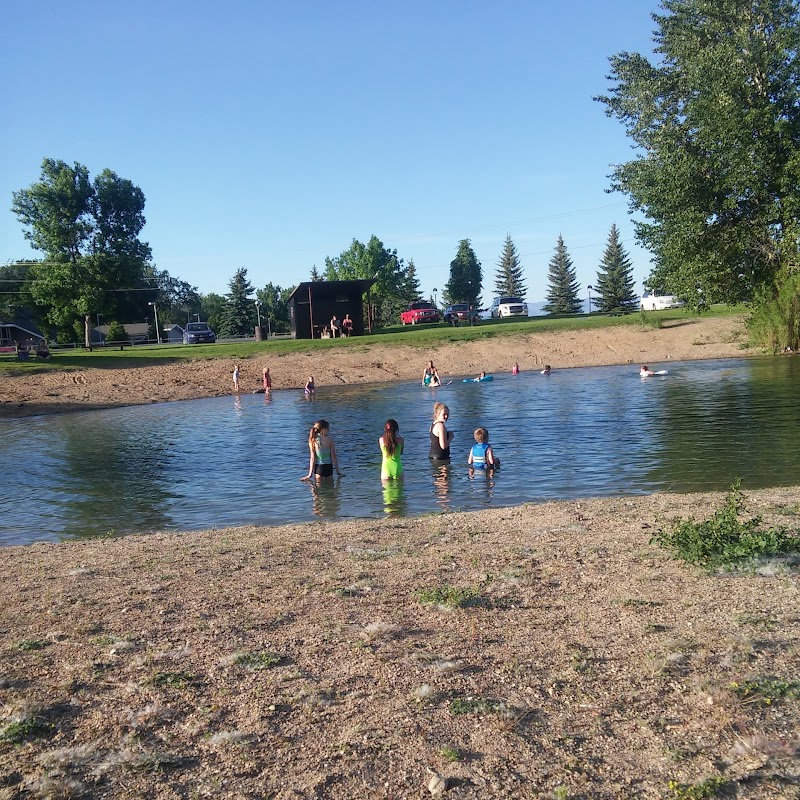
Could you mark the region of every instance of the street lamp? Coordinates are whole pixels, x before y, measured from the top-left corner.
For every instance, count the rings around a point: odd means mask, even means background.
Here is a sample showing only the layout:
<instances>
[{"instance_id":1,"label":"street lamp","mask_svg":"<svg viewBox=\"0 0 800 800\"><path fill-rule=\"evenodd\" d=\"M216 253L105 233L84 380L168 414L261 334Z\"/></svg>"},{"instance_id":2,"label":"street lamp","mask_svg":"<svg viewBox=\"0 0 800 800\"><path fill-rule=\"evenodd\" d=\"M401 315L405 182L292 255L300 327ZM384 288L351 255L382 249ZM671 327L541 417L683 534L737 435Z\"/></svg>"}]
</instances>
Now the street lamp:
<instances>
[{"instance_id":1,"label":"street lamp","mask_svg":"<svg viewBox=\"0 0 800 800\"><path fill-rule=\"evenodd\" d=\"M591 308L592 302L591 293L594 288L591 284L587 286L588 292L588 312L589 314L593 313Z\"/></svg>"},{"instance_id":2,"label":"street lamp","mask_svg":"<svg viewBox=\"0 0 800 800\"><path fill-rule=\"evenodd\" d=\"M161 334L158 322L157 309L156 302L152 301L148 301L148 306L153 306L154 310L154 322L156 330L157 336L157 341L159 345L162 344Z\"/></svg>"},{"instance_id":3,"label":"street lamp","mask_svg":"<svg viewBox=\"0 0 800 800\"><path fill-rule=\"evenodd\" d=\"M259 299L255 300L255 304L257 311L257 317L258 321L257 323L259 328L261 327L261 323L260 310L261 303Z\"/></svg>"},{"instance_id":4,"label":"street lamp","mask_svg":"<svg viewBox=\"0 0 800 800\"><path fill-rule=\"evenodd\" d=\"M438 288L434 287L433 290L433 294L434 306L438 307L437 298Z\"/></svg>"}]
</instances>

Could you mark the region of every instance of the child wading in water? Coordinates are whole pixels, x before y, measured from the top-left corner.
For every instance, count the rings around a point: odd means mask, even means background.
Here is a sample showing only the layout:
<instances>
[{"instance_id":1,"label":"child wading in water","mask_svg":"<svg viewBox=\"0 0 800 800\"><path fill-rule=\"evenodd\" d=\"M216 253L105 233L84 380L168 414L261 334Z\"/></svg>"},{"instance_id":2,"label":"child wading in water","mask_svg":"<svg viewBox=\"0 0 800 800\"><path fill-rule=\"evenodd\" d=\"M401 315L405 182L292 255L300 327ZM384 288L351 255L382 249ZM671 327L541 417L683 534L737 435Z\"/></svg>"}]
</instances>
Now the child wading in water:
<instances>
[{"instance_id":1,"label":"child wading in water","mask_svg":"<svg viewBox=\"0 0 800 800\"><path fill-rule=\"evenodd\" d=\"M492 470L500 466L500 460L494 456L492 447L489 443L489 431L485 428L481 427L474 430L474 436L476 444L471 448L468 459L468 463L471 469L477 469Z\"/></svg>"},{"instance_id":2,"label":"child wading in water","mask_svg":"<svg viewBox=\"0 0 800 800\"><path fill-rule=\"evenodd\" d=\"M317 479L322 478L332 477L334 469L339 477L343 474L339 469L334 441L329 434L329 423L323 419L319 419L312 427L309 434L308 443L310 454L310 458L308 474L301 478L302 481L309 481L314 474Z\"/></svg>"},{"instance_id":3,"label":"child wading in water","mask_svg":"<svg viewBox=\"0 0 800 800\"><path fill-rule=\"evenodd\" d=\"M402 479L403 472L402 457L404 442L403 437L398 436L399 427L397 422L393 419L388 419L385 424L383 434L378 440L383 459L381 467L381 481L396 479Z\"/></svg>"}]
</instances>

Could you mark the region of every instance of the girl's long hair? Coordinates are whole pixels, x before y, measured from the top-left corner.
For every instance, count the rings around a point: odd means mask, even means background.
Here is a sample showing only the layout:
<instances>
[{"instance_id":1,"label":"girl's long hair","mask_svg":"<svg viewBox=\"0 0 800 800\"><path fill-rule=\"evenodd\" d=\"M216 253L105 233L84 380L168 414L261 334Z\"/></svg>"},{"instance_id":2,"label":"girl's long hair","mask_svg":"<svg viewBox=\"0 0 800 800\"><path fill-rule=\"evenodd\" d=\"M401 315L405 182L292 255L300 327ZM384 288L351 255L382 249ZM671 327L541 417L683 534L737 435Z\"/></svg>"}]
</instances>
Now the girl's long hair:
<instances>
[{"instance_id":1,"label":"girl's long hair","mask_svg":"<svg viewBox=\"0 0 800 800\"><path fill-rule=\"evenodd\" d=\"M395 454L398 446L397 436L399 428L398 423L393 419L388 419L384 425L383 441L386 452L391 456Z\"/></svg>"},{"instance_id":2,"label":"girl's long hair","mask_svg":"<svg viewBox=\"0 0 800 800\"><path fill-rule=\"evenodd\" d=\"M324 433L325 431L329 430L329 424L325 419L321 419L316 421L310 430L308 441L309 445L313 445Z\"/></svg>"}]
</instances>

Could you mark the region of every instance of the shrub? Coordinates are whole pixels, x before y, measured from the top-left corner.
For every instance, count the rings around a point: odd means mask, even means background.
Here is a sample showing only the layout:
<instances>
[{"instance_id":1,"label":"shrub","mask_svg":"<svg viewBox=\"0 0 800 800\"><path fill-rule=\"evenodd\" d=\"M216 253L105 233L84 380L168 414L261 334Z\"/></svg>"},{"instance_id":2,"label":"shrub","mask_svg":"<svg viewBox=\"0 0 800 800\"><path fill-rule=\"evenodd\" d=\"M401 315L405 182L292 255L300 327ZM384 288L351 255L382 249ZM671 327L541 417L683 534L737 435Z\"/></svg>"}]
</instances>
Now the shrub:
<instances>
[{"instance_id":1,"label":"shrub","mask_svg":"<svg viewBox=\"0 0 800 800\"><path fill-rule=\"evenodd\" d=\"M128 340L129 337L122 324L116 321L112 321L109 326L108 332L106 336L106 340L111 342L124 341Z\"/></svg>"},{"instance_id":2,"label":"shrub","mask_svg":"<svg viewBox=\"0 0 800 800\"><path fill-rule=\"evenodd\" d=\"M744 506L745 497L740 490L741 481L737 479L732 486L722 507L716 511L710 519L699 523L691 519L680 519L674 522L670 530L660 529L650 542L658 544L689 564L695 564L710 571L754 558L800 551L800 539L797 535L782 528L763 528L760 515L745 520L741 516Z\"/></svg>"}]
</instances>

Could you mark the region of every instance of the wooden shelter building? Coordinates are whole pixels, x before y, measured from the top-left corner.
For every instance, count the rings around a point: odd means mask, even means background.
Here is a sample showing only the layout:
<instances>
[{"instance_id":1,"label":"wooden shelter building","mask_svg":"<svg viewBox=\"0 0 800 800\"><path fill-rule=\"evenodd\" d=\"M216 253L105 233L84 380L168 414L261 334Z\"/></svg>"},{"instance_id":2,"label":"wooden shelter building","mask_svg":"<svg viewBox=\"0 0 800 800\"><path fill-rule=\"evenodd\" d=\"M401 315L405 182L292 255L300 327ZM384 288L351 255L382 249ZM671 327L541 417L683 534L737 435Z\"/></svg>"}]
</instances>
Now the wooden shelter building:
<instances>
[{"instance_id":1,"label":"wooden shelter building","mask_svg":"<svg viewBox=\"0 0 800 800\"><path fill-rule=\"evenodd\" d=\"M290 327L292 337L297 339L314 338L321 338L334 315L341 321L348 313L353 322L352 334L361 336L365 331L364 306L363 297L375 282L374 278L352 280L303 282L296 287L288 299ZM368 318L366 324L367 330L372 331Z\"/></svg>"}]
</instances>

